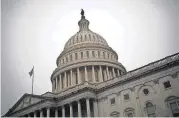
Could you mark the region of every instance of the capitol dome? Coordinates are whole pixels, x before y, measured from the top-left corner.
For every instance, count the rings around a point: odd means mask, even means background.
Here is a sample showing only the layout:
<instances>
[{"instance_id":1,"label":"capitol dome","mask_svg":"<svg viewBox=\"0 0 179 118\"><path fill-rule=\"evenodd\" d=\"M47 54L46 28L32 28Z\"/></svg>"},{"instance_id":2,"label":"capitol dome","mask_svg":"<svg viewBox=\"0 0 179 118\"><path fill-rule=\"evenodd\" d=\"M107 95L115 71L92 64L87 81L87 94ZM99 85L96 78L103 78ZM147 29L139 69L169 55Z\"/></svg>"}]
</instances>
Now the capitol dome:
<instances>
[{"instance_id":1,"label":"capitol dome","mask_svg":"<svg viewBox=\"0 0 179 118\"><path fill-rule=\"evenodd\" d=\"M103 37L96 33L92 32L89 28L89 21L85 19L84 15L78 23L79 27L79 32L78 32L70 38L66 44L65 45L64 49L66 49L77 45L84 44L89 44L89 43L101 45L105 46L109 46L108 45L106 41Z\"/></svg>"},{"instance_id":2,"label":"capitol dome","mask_svg":"<svg viewBox=\"0 0 179 118\"><path fill-rule=\"evenodd\" d=\"M104 38L98 34L94 32L89 29L89 24L90 22L86 19L84 15L83 9L81 15L81 19L78 23L79 27L79 31L68 40L64 47L64 49L58 57L56 61L57 67L51 76L52 86L52 92L59 92L65 90L69 88L77 85L86 83L87 85L90 84L96 84L113 79L118 76L120 76L125 73L126 73L126 69L125 68L122 64L118 62L118 56L116 52L110 47L109 46Z\"/></svg>"}]
</instances>

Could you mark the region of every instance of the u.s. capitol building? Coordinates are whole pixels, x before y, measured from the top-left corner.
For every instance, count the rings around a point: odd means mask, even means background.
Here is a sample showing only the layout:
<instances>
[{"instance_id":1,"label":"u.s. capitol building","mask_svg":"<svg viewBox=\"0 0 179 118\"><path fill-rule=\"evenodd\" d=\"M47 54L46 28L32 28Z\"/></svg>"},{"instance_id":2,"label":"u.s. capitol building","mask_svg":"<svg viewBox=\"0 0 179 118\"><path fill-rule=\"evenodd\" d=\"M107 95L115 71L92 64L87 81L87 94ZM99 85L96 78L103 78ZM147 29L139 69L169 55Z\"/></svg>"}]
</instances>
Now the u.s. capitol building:
<instances>
[{"instance_id":1,"label":"u.s. capitol building","mask_svg":"<svg viewBox=\"0 0 179 118\"><path fill-rule=\"evenodd\" d=\"M65 45L64 49L56 60L57 67L51 75L52 92L47 92L41 95L24 94L10 110L4 115L13 117L17 116L32 117L113 117L126 116L130 117L135 116L152 116L156 117L173 116L179 116L179 53L167 57L131 71L127 72L125 68L118 60L118 55L107 43L103 37L89 29L89 21L85 18L83 10L81 14L81 19L78 23L79 27L79 31L69 39Z\"/></svg>"}]
</instances>

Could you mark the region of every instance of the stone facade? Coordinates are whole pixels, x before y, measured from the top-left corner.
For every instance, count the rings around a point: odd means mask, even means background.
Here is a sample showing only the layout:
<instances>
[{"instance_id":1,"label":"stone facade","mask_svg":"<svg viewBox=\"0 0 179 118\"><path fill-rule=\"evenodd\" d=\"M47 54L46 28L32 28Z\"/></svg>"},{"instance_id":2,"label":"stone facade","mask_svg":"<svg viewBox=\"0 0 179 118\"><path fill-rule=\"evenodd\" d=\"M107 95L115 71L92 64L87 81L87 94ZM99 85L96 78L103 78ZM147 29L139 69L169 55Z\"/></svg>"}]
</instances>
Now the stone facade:
<instances>
[{"instance_id":1,"label":"stone facade","mask_svg":"<svg viewBox=\"0 0 179 118\"><path fill-rule=\"evenodd\" d=\"M64 48L64 49L56 61L57 67L51 75L52 91L41 95L24 94L18 101L4 116L12 116L47 117L89 117L93 117L136 116L155 116L159 117L170 116L179 116L179 65L179 53L170 56L137 69L127 72L124 66L118 62L118 54L110 47L108 45L104 38L93 32L89 28L89 21L85 19L85 15L82 15L81 19L78 23L79 27L79 31L69 39Z\"/></svg>"}]
</instances>

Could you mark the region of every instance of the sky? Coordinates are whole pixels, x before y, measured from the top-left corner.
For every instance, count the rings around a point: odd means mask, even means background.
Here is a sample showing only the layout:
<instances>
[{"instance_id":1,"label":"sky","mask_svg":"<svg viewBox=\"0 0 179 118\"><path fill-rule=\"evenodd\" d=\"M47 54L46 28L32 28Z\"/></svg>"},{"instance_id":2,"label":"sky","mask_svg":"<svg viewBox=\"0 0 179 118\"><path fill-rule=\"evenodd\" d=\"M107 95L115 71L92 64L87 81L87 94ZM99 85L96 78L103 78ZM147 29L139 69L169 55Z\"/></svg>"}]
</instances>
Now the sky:
<instances>
[{"instance_id":1,"label":"sky","mask_svg":"<svg viewBox=\"0 0 179 118\"><path fill-rule=\"evenodd\" d=\"M57 58L63 50L65 44L71 36L78 32L79 28L77 23L80 19L80 12L82 7L84 9L86 18L90 21L89 27L92 31L97 33L104 37L108 43L117 53L119 58L118 61L124 65L128 71L138 68L152 62L173 54L179 52L179 0L101 0L1 0L1 114L4 115L17 101L25 93L31 93L32 80L28 73L34 65L34 93L39 95L51 90L52 86L51 85L50 76L57 66L56 65L56 60Z\"/></svg>"}]
</instances>

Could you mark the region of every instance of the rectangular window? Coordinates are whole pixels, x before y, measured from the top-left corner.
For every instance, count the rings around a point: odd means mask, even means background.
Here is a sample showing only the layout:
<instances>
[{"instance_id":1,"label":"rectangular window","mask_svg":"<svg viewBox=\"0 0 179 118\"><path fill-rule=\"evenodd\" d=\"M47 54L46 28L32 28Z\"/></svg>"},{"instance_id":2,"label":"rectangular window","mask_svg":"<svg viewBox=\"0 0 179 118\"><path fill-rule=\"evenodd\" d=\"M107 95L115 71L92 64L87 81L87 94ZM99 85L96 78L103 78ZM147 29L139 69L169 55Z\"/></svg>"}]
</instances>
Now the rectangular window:
<instances>
[{"instance_id":1,"label":"rectangular window","mask_svg":"<svg viewBox=\"0 0 179 118\"><path fill-rule=\"evenodd\" d=\"M129 94L125 94L124 96L124 100L129 100Z\"/></svg>"},{"instance_id":2,"label":"rectangular window","mask_svg":"<svg viewBox=\"0 0 179 118\"><path fill-rule=\"evenodd\" d=\"M114 105L115 103L115 98L113 98L109 101L111 101L111 105Z\"/></svg>"},{"instance_id":3,"label":"rectangular window","mask_svg":"<svg viewBox=\"0 0 179 118\"><path fill-rule=\"evenodd\" d=\"M165 88L166 89L171 87L170 81L167 81L163 83Z\"/></svg>"}]
</instances>

